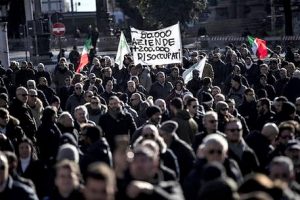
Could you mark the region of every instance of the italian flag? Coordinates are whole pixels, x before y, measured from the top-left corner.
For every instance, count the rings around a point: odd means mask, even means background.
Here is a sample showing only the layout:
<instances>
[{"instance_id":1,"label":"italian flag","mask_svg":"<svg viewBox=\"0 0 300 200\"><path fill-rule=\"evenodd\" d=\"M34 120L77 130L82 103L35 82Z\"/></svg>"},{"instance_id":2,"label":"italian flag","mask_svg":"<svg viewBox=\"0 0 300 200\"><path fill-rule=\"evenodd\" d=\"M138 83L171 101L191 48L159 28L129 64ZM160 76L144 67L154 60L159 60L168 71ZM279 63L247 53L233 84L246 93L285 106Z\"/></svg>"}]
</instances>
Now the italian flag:
<instances>
[{"instance_id":1,"label":"italian flag","mask_svg":"<svg viewBox=\"0 0 300 200\"><path fill-rule=\"evenodd\" d=\"M92 47L91 40L91 38L88 38L85 42L83 50L81 54L80 63L76 71L77 73L81 73L80 72L84 67L86 65L89 63L89 52Z\"/></svg>"},{"instance_id":2,"label":"italian flag","mask_svg":"<svg viewBox=\"0 0 300 200\"><path fill-rule=\"evenodd\" d=\"M253 38L255 37L248 36L248 42L250 43L251 47L252 50L255 55L256 55L258 59L263 59L268 56L268 50L266 45L266 41L258 38Z\"/></svg>"}]
</instances>

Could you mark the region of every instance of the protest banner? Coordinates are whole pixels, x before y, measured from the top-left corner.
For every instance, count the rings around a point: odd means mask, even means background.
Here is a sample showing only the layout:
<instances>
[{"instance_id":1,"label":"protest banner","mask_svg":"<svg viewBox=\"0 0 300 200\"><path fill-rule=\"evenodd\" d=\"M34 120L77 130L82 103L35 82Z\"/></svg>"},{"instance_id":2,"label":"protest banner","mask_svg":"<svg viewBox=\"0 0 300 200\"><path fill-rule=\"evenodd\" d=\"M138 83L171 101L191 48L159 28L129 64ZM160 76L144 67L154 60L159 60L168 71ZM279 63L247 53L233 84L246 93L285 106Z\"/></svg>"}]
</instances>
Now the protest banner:
<instances>
[{"instance_id":1,"label":"protest banner","mask_svg":"<svg viewBox=\"0 0 300 200\"><path fill-rule=\"evenodd\" d=\"M176 63L182 63L182 49L180 32L179 23L174 25L163 29L152 31L139 30L131 27L132 47L132 51L135 65L139 64L146 65L156 65Z\"/></svg>"}]
</instances>

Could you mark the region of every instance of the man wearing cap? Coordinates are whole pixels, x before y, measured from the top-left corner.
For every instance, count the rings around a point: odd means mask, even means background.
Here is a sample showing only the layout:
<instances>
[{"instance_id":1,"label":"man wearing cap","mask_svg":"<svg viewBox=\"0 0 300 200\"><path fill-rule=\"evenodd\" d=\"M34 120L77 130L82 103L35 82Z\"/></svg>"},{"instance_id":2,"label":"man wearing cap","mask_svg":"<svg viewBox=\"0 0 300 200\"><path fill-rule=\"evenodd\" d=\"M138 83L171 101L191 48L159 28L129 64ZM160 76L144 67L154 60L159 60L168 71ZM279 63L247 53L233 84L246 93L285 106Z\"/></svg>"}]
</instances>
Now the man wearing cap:
<instances>
[{"instance_id":1,"label":"man wearing cap","mask_svg":"<svg viewBox=\"0 0 300 200\"><path fill-rule=\"evenodd\" d=\"M192 168L195 159L195 155L191 147L177 136L176 131L178 127L178 123L174 121L170 120L163 122L159 130L159 132L161 136L164 140L167 145L167 147L173 151L179 161L180 175L180 181L182 184L184 180Z\"/></svg>"},{"instance_id":2,"label":"man wearing cap","mask_svg":"<svg viewBox=\"0 0 300 200\"><path fill-rule=\"evenodd\" d=\"M148 124L152 124L157 127L160 126L161 118L162 118L162 114L161 109L157 106L151 106L146 109L146 113L148 120L137 129L132 136L131 141L132 145L138 137L141 136L142 132L144 126Z\"/></svg>"},{"instance_id":3,"label":"man wearing cap","mask_svg":"<svg viewBox=\"0 0 300 200\"><path fill-rule=\"evenodd\" d=\"M201 95L200 93L198 97L197 97L200 104L204 106L203 107L205 111L205 112L214 110L212 109L214 101L213 96L208 92L203 91L202 93L201 91Z\"/></svg>"},{"instance_id":4,"label":"man wearing cap","mask_svg":"<svg viewBox=\"0 0 300 200\"><path fill-rule=\"evenodd\" d=\"M96 86L98 90L98 93L101 94L104 92L104 89L102 85L100 80L97 80L97 78L95 74L96 73L91 73L88 75L88 79L84 81L83 88L85 91L88 90L89 87L92 86Z\"/></svg>"},{"instance_id":5,"label":"man wearing cap","mask_svg":"<svg viewBox=\"0 0 300 200\"><path fill-rule=\"evenodd\" d=\"M30 187L12 179L12 178L9 174L9 168L8 161L5 155L1 152L0 153L0 199L4 199L2 200L9 199L30 200L38 200L38 198L34 190Z\"/></svg>"}]
</instances>

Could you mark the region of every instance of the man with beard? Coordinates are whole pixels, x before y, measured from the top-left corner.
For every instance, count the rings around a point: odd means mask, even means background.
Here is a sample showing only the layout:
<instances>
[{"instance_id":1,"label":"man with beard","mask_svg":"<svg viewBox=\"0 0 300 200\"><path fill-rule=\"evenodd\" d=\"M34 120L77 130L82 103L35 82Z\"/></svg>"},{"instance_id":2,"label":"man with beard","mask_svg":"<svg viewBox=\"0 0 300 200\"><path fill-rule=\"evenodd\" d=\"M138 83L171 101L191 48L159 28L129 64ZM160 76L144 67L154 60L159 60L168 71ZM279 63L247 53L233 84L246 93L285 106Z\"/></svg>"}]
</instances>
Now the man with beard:
<instances>
[{"instance_id":1,"label":"man with beard","mask_svg":"<svg viewBox=\"0 0 300 200\"><path fill-rule=\"evenodd\" d=\"M262 98L258 100L256 107L257 112L258 116L256 120L255 130L256 130L260 131L267 122L273 122L274 120L275 114L272 110L271 112L271 103L269 99L267 98Z\"/></svg>"},{"instance_id":2,"label":"man with beard","mask_svg":"<svg viewBox=\"0 0 300 200\"><path fill-rule=\"evenodd\" d=\"M114 145L115 147L114 140L115 136L120 135L127 135L132 136L132 135L136 129L136 125L133 118L130 114L123 111L120 100L117 96L111 96L108 101L108 112L100 117L98 124L103 130L105 134L105 136L112 150L114 150Z\"/></svg>"},{"instance_id":3,"label":"man with beard","mask_svg":"<svg viewBox=\"0 0 300 200\"><path fill-rule=\"evenodd\" d=\"M244 93L244 100L243 102L238 108L239 113L244 117L248 126L250 131L255 127L255 122L257 117L256 104L256 99L254 90L251 88L247 88Z\"/></svg>"}]
</instances>

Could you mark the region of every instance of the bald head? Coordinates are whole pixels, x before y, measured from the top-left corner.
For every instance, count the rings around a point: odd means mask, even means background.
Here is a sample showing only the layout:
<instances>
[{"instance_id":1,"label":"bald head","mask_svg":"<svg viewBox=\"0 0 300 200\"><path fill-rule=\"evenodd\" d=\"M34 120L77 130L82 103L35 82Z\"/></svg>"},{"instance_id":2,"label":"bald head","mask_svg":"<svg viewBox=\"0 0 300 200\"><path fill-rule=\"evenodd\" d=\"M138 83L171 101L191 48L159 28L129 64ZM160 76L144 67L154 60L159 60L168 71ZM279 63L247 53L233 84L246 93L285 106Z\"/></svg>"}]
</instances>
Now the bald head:
<instances>
[{"instance_id":1,"label":"bald head","mask_svg":"<svg viewBox=\"0 0 300 200\"><path fill-rule=\"evenodd\" d=\"M277 136L279 134L279 130L276 124L274 123L266 123L262 129L261 134L263 135L271 141L273 141Z\"/></svg>"}]
</instances>

